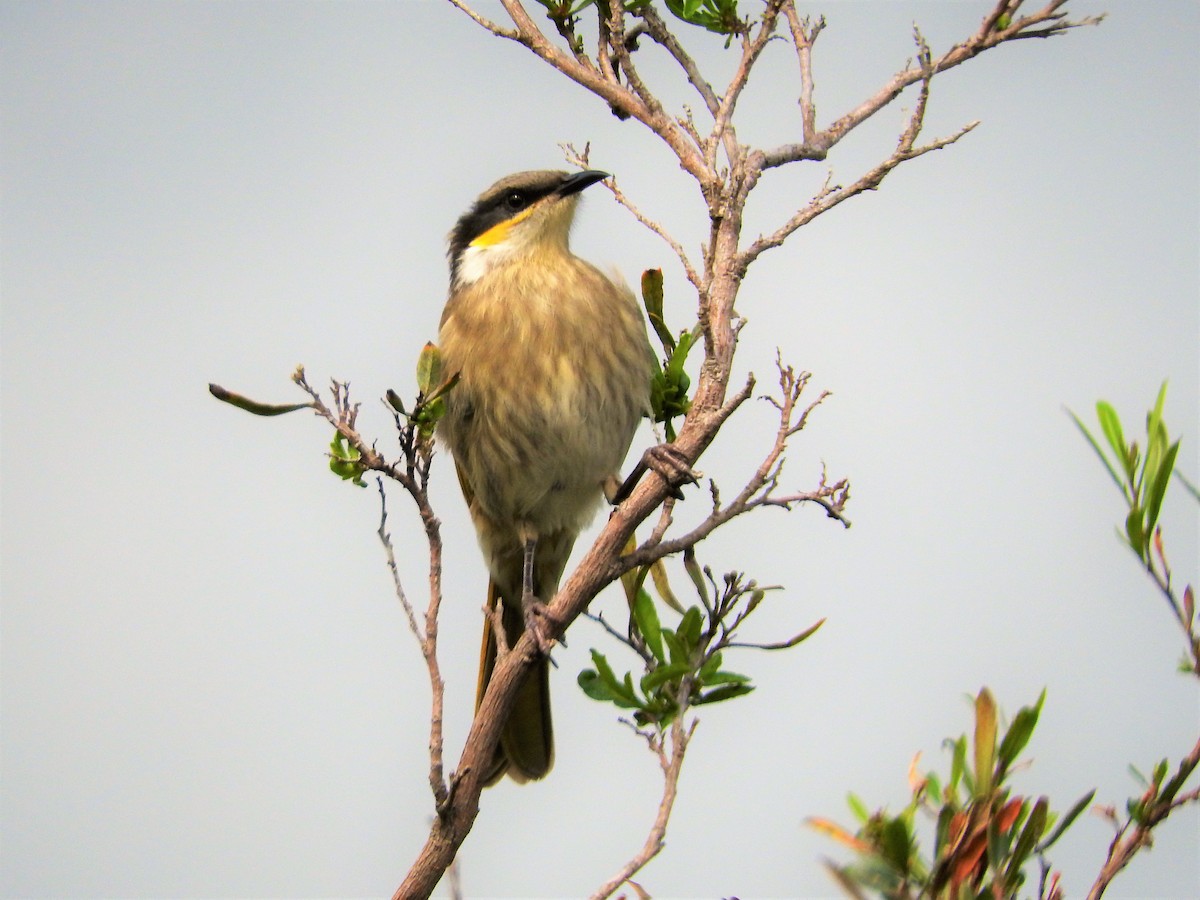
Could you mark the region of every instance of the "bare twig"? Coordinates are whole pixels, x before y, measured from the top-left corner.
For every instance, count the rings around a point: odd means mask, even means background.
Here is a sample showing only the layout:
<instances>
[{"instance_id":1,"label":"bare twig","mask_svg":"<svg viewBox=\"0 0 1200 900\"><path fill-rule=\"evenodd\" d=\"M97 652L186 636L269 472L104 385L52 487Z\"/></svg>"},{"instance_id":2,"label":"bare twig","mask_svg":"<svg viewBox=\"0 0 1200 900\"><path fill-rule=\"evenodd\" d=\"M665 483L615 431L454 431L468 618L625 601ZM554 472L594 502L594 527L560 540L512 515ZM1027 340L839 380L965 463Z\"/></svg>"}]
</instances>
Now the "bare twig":
<instances>
[{"instance_id":1,"label":"bare twig","mask_svg":"<svg viewBox=\"0 0 1200 900\"><path fill-rule=\"evenodd\" d=\"M666 230L663 226L645 216L620 189L615 178L608 179L605 183L615 199L631 213L639 222L652 231L665 241L681 262L686 277L691 284L699 289L703 287L701 280L685 250Z\"/></svg>"},{"instance_id":2,"label":"bare twig","mask_svg":"<svg viewBox=\"0 0 1200 900\"><path fill-rule=\"evenodd\" d=\"M770 401L779 411L779 423L773 444L739 494L728 505L722 505L713 484L713 508L708 516L684 535L668 541L647 541L619 560L621 571L651 562L694 546L723 524L756 508L770 506L788 509L803 503L813 503L822 507L828 516L849 527L850 523L843 513L849 499L850 484L845 479L829 484L823 471L817 489L781 495L776 494L782 459L789 439L804 427L810 413L829 395L826 391L801 411L798 407L798 401L811 376L807 373L798 373L777 360L780 376L781 397Z\"/></svg>"},{"instance_id":3,"label":"bare twig","mask_svg":"<svg viewBox=\"0 0 1200 900\"><path fill-rule=\"evenodd\" d=\"M440 602L440 539L431 542L431 591L429 607L426 612L424 634L417 622L414 610L406 595L400 578L390 534L387 529L386 494L381 478L377 482L380 499L380 521L377 533L385 549L388 566L393 578L394 589L408 620L410 628L417 639L427 666L431 689L431 708L429 742L430 764L429 779L436 806L446 803L448 790L445 783L443 753L444 687L437 656L437 634L438 606ZM436 588L433 573L435 569L439 572Z\"/></svg>"},{"instance_id":4,"label":"bare twig","mask_svg":"<svg viewBox=\"0 0 1200 900\"><path fill-rule=\"evenodd\" d=\"M1105 863L1088 894L1088 900L1099 900L1111 882L1128 864L1139 851L1151 844L1152 830L1172 812L1184 805L1197 802L1200 798L1200 790L1193 790L1186 793L1180 793L1185 783L1200 763L1200 740L1179 764L1174 776L1162 788L1158 795L1145 805L1136 824L1131 818L1121 827L1110 845Z\"/></svg>"},{"instance_id":5,"label":"bare twig","mask_svg":"<svg viewBox=\"0 0 1200 900\"><path fill-rule=\"evenodd\" d=\"M377 484L380 500L380 518L377 534L385 550L388 567L393 579L394 590L408 621L410 629L420 644L425 645L425 636L417 622L415 612L404 590L400 576L389 531L387 529L387 515L386 494L384 490L382 479L377 479Z\"/></svg>"},{"instance_id":6,"label":"bare twig","mask_svg":"<svg viewBox=\"0 0 1200 900\"><path fill-rule=\"evenodd\" d=\"M800 17L793 3L785 4L783 11L788 22L792 41L797 53L801 86L800 91L799 104L801 112L802 133L805 145L813 145L816 139L816 110L813 97L814 91L814 80L812 66L812 48L818 36L825 26L825 19L821 16L814 24L806 17Z\"/></svg>"},{"instance_id":7,"label":"bare twig","mask_svg":"<svg viewBox=\"0 0 1200 900\"><path fill-rule=\"evenodd\" d=\"M688 746L698 723L694 718L685 731L683 724L684 717L687 707L683 706L670 727L669 751L663 746L664 736L643 733L651 749L658 758L663 775L663 790L654 820L642 846L636 854L628 860L614 876L591 895L591 900L603 900L613 894L661 851L665 845L666 832L678 790L678 783ZM692 688L686 678L680 688L680 697L687 697L686 692Z\"/></svg>"},{"instance_id":8,"label":"bare twig","mask_svg":"<svg viewBox=\"0 0 1200 900\"><path fill-rule=\"evenodd\" d=\"M1053 0L1037 13L1018 18L1012 15L1021 4L1000 0L983 20L980 29L966 41L955 46L932 62L933 74L941 73L964 63L987 50L1009 41L1029 37L1048 37L1065 33L1071 29L1098 24L1104 16L1087 17L1078 21L1070 21L1057 11L1066 4L1066 0ZM830 149L855 128L896 99L905 88L928 78L923 67L910 65L895 75L872 96L812 137L806 134L804 143L783 145L764 152L761 161L764 169L804 159L823 159ZM1003 30L994 27L1003 15L1010 15L1014 20Z\"/></svg>"},{"instance_id":9,"label":"bare twig","mask_svg":"<svg viewBox=\"0 0 1200 900\"><path fill-rule=\"evenodd\" d=\"M633 10L633 14L641 18L646 28L646 33L666 50L680 67L701 98L711 115L716 116L720 102L712 87L704 77L695 61L687 52L678 39L668 28L651 3Z\"/></svg>"},{"instance_id":10,"label":"bare twig","mask_svg":"<svg viewBox=\"0 0 1200 900\"><path fill-rule=\"evenodd\" d=\"M477 24L494 35L521 43L521 34L516 30L502 27L476 12L462 0L447 0L450 4L464 13Z\"/></svg>"},{"instance_id":11,"label":"bare twig","mask_svg":"<svg viewBox=\"0 0 1200 900\"><path fill-rule=\"evenodd\" d=\"M733 128L732 119L736 106L747 83L752 69L775 30L779 13L786 0L766 0L756 34L742 36L742 51L739 63L722 97L714 119L711 137L706 143L706 159L711 169L716 167L715 153L718 142L723 141L730 166L735 169L740 168L744 151L738 146Z\"/></svg>"}]
</instances>

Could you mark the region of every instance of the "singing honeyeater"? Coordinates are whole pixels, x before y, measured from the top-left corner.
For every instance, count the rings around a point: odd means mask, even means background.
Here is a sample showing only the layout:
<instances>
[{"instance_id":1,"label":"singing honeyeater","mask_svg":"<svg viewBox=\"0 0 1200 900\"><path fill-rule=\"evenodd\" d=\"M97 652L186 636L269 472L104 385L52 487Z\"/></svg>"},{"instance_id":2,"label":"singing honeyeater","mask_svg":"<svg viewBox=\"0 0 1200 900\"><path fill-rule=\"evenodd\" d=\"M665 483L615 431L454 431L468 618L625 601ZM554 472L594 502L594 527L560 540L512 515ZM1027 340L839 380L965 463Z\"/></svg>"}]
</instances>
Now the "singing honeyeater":
<instances>
[{"instance_id":1,"label":"singing honeyeater","mask_svg":"<svg viewBox=\"0 0 1200 900\"><path fill-rule=\"evenodd\" d=\"M640 418L648 412L652 354L640 308L630 289L570 252L568 238L581 190L609 176L589 169L581 172L531 171L507 176L488 188L460 218L449 235L450 291L441 321L439 342L446 373L459 373L459 383L445 396L446 410L437 432L452 455L489 572L488 609L500 602L507 646L514 646L528 624L537 628L536 607L552 600L576 537L595 514L606 486L614 483ZM484 781L490 785L506 773L520 782L545 776L553 763L548 658L542 654L523 682ZM490 620L486 618L477 698L483 696L498 654ZM531 589L522 606L523 586Z\"/></svg>"}]
</instances>

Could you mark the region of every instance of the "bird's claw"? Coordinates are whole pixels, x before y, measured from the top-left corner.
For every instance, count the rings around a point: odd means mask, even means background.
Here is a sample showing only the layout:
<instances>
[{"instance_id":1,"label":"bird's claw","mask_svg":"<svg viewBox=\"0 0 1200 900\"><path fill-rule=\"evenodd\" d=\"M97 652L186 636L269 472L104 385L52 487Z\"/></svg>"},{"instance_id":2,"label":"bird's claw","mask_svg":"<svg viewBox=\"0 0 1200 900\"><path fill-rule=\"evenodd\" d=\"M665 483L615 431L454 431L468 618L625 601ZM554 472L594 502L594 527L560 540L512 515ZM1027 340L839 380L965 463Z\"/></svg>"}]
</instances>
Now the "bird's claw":
<instances>
[{"instance_id":1,"label":"bird's claw","mask_svg":"<svg viewBox=\"0 0 1200 900\"><path fill-rule=\"evenodd\" d=\"M671 489L671 494L677 499L682 499L681 487L685 484L696 484L700 476L691 466L685 454L673 444L665 443L650 447L644 453L642 459L645 466L660 476Z\"/></svg>"},{"instance_id":2,"label":"bird's claw","mask_svg":"<svg viewBox=\"0 0 1200 900\"><path fill-rule=\"evenodd\" d=\"M606 491L612 504L617 506L630 496L643 475L648 471L654 471L666 482L671 496L676 500L684 498L680 487L685 484L698 482L699 475L690 465L684 452L671 443L656 445L647 449L626 480L614 491Z\"/></svg>"},{"instance_id":3,"label":"bird's claw","mask_svg":"<svg viewBox=\"0 0 1200 900\"><path fill-rule=\"evenodd\" d=\"M555 642L550 632L556 622L549 611L549 607L534 596L525 596L522 603L525 629L532 636L539 655L549 656Z\"/></svg>"}]
</instances>

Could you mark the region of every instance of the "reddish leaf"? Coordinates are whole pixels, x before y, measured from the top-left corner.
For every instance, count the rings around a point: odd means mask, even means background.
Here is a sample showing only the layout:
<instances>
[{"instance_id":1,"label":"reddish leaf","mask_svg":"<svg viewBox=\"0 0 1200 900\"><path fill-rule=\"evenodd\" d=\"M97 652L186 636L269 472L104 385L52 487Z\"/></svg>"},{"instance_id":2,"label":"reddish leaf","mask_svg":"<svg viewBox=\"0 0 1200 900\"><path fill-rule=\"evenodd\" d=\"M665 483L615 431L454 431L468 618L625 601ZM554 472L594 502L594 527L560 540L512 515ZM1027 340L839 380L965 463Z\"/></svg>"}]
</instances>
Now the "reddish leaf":
<instances>
[{"instance_id":1,"label":"reddish leaf","mask_svg":"<svg viewBox=\"0 0 1200 900\"><path fill-rule=\"evenodd\" d=\"M996 821L998 831L1002 833L1008 832L1012 827L1023 806L1023 798L1018 797L1008 802L1002 809Z\"/></svg>"}]
</instances>

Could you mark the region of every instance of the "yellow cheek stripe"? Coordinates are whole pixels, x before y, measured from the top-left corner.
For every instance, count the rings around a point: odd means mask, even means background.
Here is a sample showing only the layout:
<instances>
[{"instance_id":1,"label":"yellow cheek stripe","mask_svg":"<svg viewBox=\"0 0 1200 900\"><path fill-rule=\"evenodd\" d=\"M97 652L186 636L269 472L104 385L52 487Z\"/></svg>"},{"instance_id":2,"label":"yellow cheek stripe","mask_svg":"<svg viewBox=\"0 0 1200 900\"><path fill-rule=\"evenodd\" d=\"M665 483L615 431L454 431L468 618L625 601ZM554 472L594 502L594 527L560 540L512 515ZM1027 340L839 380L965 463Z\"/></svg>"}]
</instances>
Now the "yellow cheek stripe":
<instances>
[{"instance_id":1,"label":"yellow cheek stripe","mask_svg":"<svg viewBox=\"0 0 1200 900\"><path fill-rule=\"evenodd\" d=\"M526 218L531 214L533 207L528 207L512 217L497 224L471 241L469 246L476 247L488 247L503 243L507 238L509 229Z\"/></svg>"}]
</instances>

